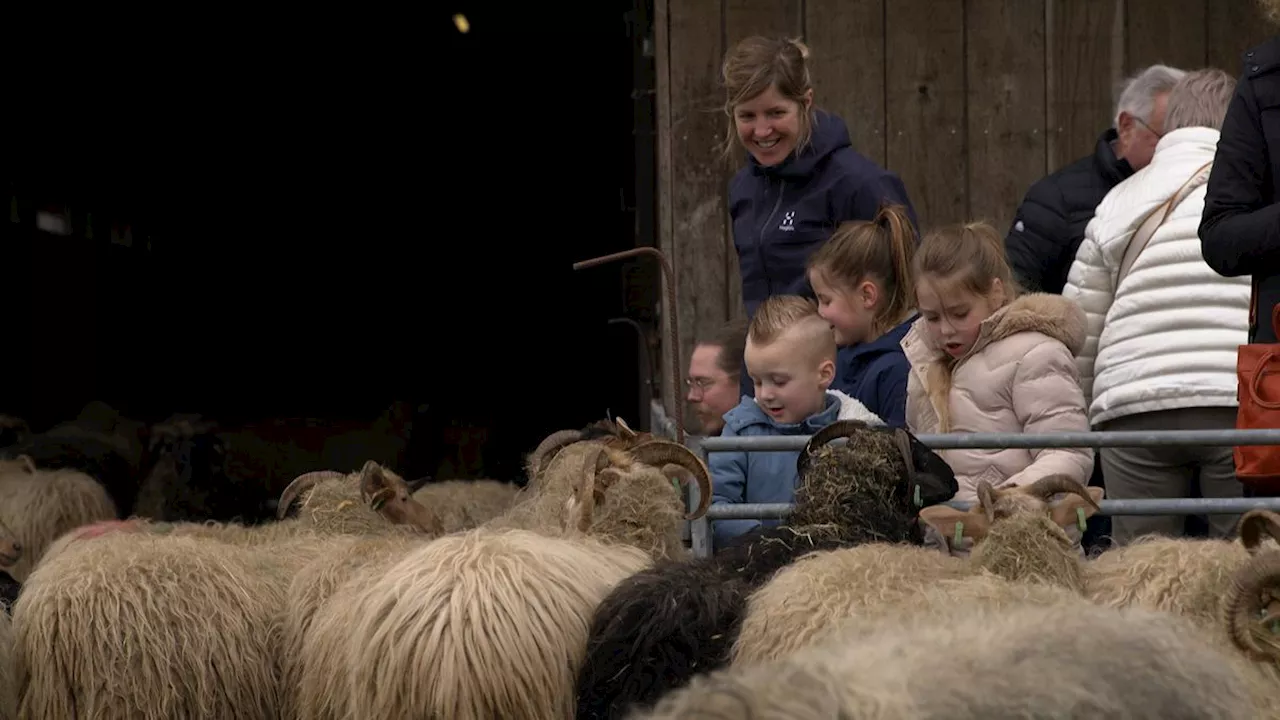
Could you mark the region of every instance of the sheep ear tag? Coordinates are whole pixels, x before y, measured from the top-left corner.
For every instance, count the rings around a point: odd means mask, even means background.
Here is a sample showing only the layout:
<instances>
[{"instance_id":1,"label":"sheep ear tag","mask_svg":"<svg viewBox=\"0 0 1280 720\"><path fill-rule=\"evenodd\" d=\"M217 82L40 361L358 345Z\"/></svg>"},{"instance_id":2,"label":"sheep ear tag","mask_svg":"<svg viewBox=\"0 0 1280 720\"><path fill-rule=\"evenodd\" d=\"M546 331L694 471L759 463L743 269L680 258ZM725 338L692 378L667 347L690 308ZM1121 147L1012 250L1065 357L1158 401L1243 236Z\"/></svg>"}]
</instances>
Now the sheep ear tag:
<instances>
[{"instance_id":1,"label":"sheep ear tag","mask_svg":"<svg viewBox=\"0 0 1280 720\"><path fill-rule=\"evenodd\" d=\"M944 538L957 542L964 537L968 537L976 541L986 536L989 526L984 513L973 510L960 510L944 504L923 508L919 513L919 518L929 525Z\"/></svg>"},{"instance_id":2,"label":"sheep ear tag","mask_svg":"<svg viewBox=\"0 0 1280 720\"><path fill-rule=\"evenodd\" d=\"M1061 527L1067 528L1074 524L1078 526L1082 532L1085 528L1085 521L1098 512L1082 498L1076 495L1066 495L1064 498L1053 504L1050 510L1052 521ZM1089 486L1086 490L1095 503L1101 502L1105 494L1102 488Z\"/></svg>"}]
</instances>

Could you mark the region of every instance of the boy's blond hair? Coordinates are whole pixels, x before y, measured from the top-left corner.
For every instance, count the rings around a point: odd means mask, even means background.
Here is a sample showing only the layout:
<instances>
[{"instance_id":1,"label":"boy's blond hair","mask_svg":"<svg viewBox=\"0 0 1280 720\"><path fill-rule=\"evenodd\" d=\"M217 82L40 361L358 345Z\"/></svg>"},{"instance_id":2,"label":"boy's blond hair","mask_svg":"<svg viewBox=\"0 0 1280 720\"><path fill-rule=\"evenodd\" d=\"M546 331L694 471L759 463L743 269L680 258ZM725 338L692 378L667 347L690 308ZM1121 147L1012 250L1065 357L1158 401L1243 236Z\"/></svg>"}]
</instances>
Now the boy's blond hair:
<instances>
[{"instance_id":1,"label":"boy's blond hair","mask_svg":"<svg viewBox=\"0 0 1280 720\"><path fill-rule=\"evenodd\" d=\"M797 351L802 352L815 363L836 359L836 346L834 333L829 323L819 315L816 302L797 295L778 295L769 297L759 306L749 325L747 338L750 343L757 346L770 345L786 334L795 342Z\"/></svg>"}]
</instances>

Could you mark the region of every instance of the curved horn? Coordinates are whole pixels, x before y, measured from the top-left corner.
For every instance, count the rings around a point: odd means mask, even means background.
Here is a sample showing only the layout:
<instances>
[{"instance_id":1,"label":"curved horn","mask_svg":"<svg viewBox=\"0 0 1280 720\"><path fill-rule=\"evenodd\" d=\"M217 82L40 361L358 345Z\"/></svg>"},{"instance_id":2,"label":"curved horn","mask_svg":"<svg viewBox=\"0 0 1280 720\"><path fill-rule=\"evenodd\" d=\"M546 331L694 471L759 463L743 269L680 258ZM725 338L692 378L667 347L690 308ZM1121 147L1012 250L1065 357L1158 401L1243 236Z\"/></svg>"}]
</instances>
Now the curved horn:
<instances>
[{"instance_id":1,"label":"curved horn","mask_svg":"<svg viewBox=\"0 0 1280 720\"><path fill-rule=\"evenodd\" d=\"M407 483L410 494L416 493L420 489L433 481L434 479L432 475L427 475Z\"/></svg>"},{"instance_id":2,"label":"curved horn","mask_svg":"<svg viewBox=\"0 0 1280 720\"><path fill-rule=\"evenodd\" d=\"M902 428L896 428L893 432L895 444L902 458L908 483L908 494L911 495L911 489L916 483L916 474L917 470L914 461L909 432Z\"/></svg>"},{"instance_id":3,"label":"curved horn","mask_svg":"<svg viewBox=\"0 0 1280 720\"><path fill-rule=\"evenodd\" d=\"M1233 574L1226 604L1229 629L1232 640L1239 649L1257 659L1275 661L1280 654L1280 649L1260 647L1254 634L1255 625L1275 619L1271 617L1262 618L1264 606L1260 595L1274 582L1280 579L1280 553L1266 553L1254 557L1250 562L1240 568Z\"/></svg>"},{"instance_id":4,"label":"curved horn","mask_svg":"<svg viewBox=\"0 0 1280 720\"><path fill-rule=\"evenodd\" d=\"M1023 491L1046 502L1054 495L1060 493L1067 493L1076 495L1082 498L1095 510L1101 510L1097 504L1089 494L1084 486L1068 476L1060 474L1045 476L1029 485L1023 487Z\"/></svg>"},{"instance_id":5,"label":"curved horn","mask_svg":"<svg viewBox=\"0 0 1280 720\"><path fill-rule=\"evenodd\" d=\"M797 470L799 475L803 477L811 460L811 455L824 445L839 437L848 437L858 430L865 429L869 426L864 421L845 419L847 420L838 420L825 426L812 435L805 447L797 458Z\"/></svg>"},{"instance_id":6,"label":"curved horn","mask_svg":"<svg viewBox=\"0 0 1280 720\"><path fill-rule=\"evenodd\" d=\"M712 485L708 468L698 456L686 447L668 440L653 439L639 444L629 452L636 461L661 469L668 464L674 464L687 470L696 478L700 495L698 509L685 515L685 519L696 519L702 517L710 506L712 498Z\"/></svg>"},{"instance_id":7,"label":"curved horn","mask_svg":"<svg viewBox=\"0 0 1280 720\"><path fill-rule=\"evenodd\" d=\"M628 440L633 440L638 437L638 433L629 427L627 423L620 417L614 419L619 437Z\"/></svg>"},{"instance_id":8,"label":"curved horn","mask_svg":"<svg viewBox=\"0 0 1280 720\"><path fill-rule=\"evenodd\" d=\"M609 466L611 462L604 446L598 446L591 449L586 455L584 459L582 483L579 490L579 517L577 523L578 530L585 532L589 528L594 511L597 473Z\"/></svg>"},{"instance_id":9,"label":"curved horn","mask_svg":"<svg viewBox=\"0 0 1280 720\"><path fill-rule=\"evenodd\" d=\"M532 474L537 475L541 470L544 463L548 462L559 450L568 445L583 439L583 432L579 430L561 430L553 433L540 442L530 455L528 461L529 465L532 469ZM531 476L530 481L534 480Z\"/></svg>"},{"instance_id":10,"label":"curved horn","mask_svg":"<svg viewBox=\"0 0 1280 720\"><path fill-rule=\"evenodd\" d=\"M1280 514L1266 509L1254 509L1245 513L1239 522L1238 529L1241 544L1252 554L1256 552L1262 540L1262 533L1265 532L1280 543Z\"/></svg>"},{"instance_id":11,"label":"curved horn","mask_svg":"<svg viewBox=\"0 0 1280 720\"><path fill-rule=\"evenodd\" d=\"M995 491L993 486L988 480L980 480L977 484L976 491L980 505L985 512L988 523L994 523L995 503Z\"/></svg>"},{"instance_id":12,"label":"curved horn","mask_svg":"<svg viewBox=\"0 0 1280 720\"><path fill-rule=\"evenodd\" d=\"M344 477L344 474L336 471L327 470L308 472L295 478L283 491L277 504L277 520L283 520L296 497L305 490L311 487L321 480L337 477Z\"/></svg>"}]
</instances>

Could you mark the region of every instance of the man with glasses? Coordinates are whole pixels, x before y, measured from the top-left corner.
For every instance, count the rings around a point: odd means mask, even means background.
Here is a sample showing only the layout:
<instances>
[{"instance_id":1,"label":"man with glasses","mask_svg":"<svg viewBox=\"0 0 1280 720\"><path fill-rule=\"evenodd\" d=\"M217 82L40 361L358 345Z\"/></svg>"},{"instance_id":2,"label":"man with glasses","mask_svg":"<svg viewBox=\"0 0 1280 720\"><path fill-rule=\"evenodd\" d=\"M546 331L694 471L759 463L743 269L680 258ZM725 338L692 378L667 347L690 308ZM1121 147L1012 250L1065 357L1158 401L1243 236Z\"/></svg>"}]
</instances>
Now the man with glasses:
<instances>
[{"instance_id":1,"label":"man with glasses","mask_svg":"<svg viewBox=\"0 0 1280 720\"><path fill-rule=\"evenodd\" d=\"M1164 65L1152 65L1139 72L1126 82L1118 100L1111 127L1098 139L1094 152L1037 181L1028 191L1016 214L1006 240L1006 250L1010 264L1019 282L1028 291L1060 294L1067 282L1067 276L1096 207L1111 189L1150 162L1157 143L1162 136L1167 98L1174 85L1185 75L1185 71Z\"/></svg>"},{"instance_id":2,"label":"man with glasses","mask_svg":"<svg viewBox=\"0 0 1280 720\"><path fill-rule=\"evenodd\" d=\"M686 380L688 391L687 400L699 422L699 434L705 436L719 435L724 425L723 415L737 406L740 401L741 362L745 346L746 326L745 322L731 322L710 338L699 341L695 346L689 364L689 374Z\"/></svg>"}]
</instances>

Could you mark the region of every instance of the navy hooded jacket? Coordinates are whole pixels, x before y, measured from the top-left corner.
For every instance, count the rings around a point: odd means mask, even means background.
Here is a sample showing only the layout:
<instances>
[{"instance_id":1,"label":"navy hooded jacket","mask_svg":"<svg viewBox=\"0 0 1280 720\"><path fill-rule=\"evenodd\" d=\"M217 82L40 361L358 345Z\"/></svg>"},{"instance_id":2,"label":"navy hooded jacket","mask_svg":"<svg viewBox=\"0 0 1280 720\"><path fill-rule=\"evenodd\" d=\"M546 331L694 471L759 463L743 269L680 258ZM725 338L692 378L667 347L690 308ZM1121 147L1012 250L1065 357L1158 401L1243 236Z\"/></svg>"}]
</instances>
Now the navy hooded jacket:
<instances>
[{"instance_id":1,"label":"navy hooded jacket","mask_svg":"<svg viewBox=\"0 0 1280 720\"><path fill-rule=\"evenodd\" d=\"M764 167L748 154L748 163L730 182L729 203L733 238L739 259L744 303L748 319L767 296L793 294L814 297L804 270L807 259L843 221L873 219L882 204L896 203L905 205L914 226L917 219L901 180L852 148L846 124L837 116L815 109L811 140L801 153L793 153L777 166Z\"/></svg>"},{"instance_id":2,"label":"navy hooded jacket","mask_svg":"<svg viewBox=\"0 0 1280 720\"><path fill-rule=\"evenodd\" d=\"M905 410L910 364L900 343L918 316L914 313L910 318L873 341L840 348L837 354L836 373L831 389L840 391L859 401L891 427L906 427Z\"/></svg>"},{"instance_id":3,"label":"navy hooded jacket","mask_svg":"<svg viewBox=\"0 0 1280 720\"><path fill-rule=\"evenodd\" d=\"M815 109L810 143L799 153L794 152L777 166L763 167L748 153L747 164L730 181L729 204L734 244L738 254L744 303L748 320L768 296L790 294L815 297L804 270L808 258L843 221L873 219L882 204L904 204L914 227L918 220L899 176L882 168L852 148L846 125L838 116ZM741 393L754 397L754 386L747 372L741 373Z\"/></svg>"}]
</instances>

